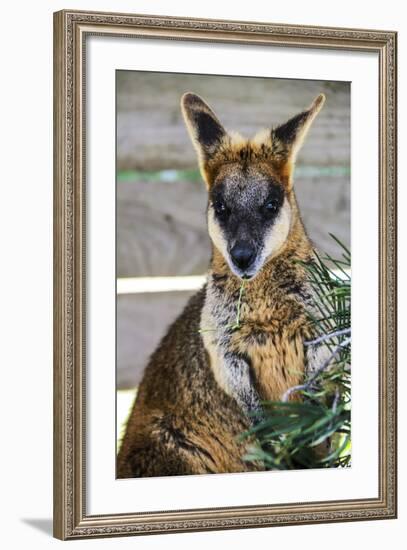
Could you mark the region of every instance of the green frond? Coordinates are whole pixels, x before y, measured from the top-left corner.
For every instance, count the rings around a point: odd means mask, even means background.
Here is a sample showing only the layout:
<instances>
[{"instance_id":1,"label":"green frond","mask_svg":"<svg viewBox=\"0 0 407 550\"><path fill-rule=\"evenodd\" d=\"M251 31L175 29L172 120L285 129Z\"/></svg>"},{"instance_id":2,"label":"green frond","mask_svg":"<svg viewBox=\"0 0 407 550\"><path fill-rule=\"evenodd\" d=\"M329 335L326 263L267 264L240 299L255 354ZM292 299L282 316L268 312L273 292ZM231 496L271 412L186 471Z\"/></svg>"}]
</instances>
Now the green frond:
<instances>
[{"instance_id":1,"label":"green frond","mask_svg":"<svg viewBox=\"0 0 407 550\"><path fill-rule=\"evenodd\" d=\"M340 248L340 260L326 254L322 256L315 254L314 262L302 264L306 270L315 295L315 313L309 316L315 335L312 342L303 345L319 345L326 346L330 352L335 354L330 363L317 371L318 375L311 373L306 378L299 391L294 392L302 401L268 402L263 404L263 419L240 437L255 437L256 443L244 458L248 461L260 461L266 469L282 469L348 467L351 463L351 378L350 373L351 351L351 253L335 236L331 235Z\"/></svg>"}]
</instances>

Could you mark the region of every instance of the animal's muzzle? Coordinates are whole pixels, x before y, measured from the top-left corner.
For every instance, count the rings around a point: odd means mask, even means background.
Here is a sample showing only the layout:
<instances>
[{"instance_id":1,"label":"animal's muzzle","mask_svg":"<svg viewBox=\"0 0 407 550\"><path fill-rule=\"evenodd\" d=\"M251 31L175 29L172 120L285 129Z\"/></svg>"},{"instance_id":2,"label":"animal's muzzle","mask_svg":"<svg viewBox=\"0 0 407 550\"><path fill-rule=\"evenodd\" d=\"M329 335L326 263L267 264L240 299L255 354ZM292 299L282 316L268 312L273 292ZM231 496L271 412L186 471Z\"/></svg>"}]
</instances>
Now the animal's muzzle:
<instances>
[{"instance_id":1,"label":"animal's muzzle","mask_svg":"<svg viewBox=\"0 0 407 550\"><path fill-rule=\"evenodd\" d=\"M247 269L251 264L255 258L255 250L253 246L249 242L245 241L237 241L230 251L230 255L234 264L240 269L243 270Z\"/></svg>"}]
</instances>

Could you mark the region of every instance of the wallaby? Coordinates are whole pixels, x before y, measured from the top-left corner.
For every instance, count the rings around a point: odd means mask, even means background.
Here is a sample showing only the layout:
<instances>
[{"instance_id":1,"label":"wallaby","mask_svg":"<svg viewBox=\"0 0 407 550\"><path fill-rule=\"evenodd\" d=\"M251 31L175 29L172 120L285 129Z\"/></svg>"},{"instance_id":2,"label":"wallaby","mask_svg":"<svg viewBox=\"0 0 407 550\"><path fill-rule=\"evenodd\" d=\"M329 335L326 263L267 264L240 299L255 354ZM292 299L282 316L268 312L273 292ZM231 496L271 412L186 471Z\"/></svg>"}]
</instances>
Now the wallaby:
<instances>
[{"instance_id":1,"label":"wallaby","mask_svg":"<svg viewBox=\"0 0 407 550\"><path fill-rule=\"evenodd\" d=\"M117 473L119 478L251 471L261 469L263 465L243 460L250 440L239 438L261 412L261 400L279 401L289 388L301 383L305 374L319 363L317 350L303 344L313 335L308 311L313 309L313 294L304 264L313 260L313 247L304 229L293 188L293 172L297 155L306 134L325 101L324 94L319 95L308 109L273 129L263 130L248 140L235 133L227 132L209 106L195 94L185 93L181 101L182 113L198 156L201 173L208 191L207 220L212 245L212 256L205 286L192 297L182 313L171 326L147 365L126 429L119 453ZM240 318L236 324L237 304Z\"/></svg>"}]
</instances>

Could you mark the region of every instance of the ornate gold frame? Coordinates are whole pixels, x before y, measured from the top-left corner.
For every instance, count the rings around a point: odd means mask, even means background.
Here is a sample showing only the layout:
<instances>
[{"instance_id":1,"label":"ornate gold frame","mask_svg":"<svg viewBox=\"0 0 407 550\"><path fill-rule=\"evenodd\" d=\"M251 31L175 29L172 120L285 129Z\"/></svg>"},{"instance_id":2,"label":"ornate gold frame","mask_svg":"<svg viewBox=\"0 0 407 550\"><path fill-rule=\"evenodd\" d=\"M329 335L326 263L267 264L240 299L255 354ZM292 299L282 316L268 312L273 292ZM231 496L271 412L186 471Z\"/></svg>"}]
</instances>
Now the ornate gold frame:
<instances>
[{"instance_id":1,"label":"ornate gold frame","mask_svg":"<svg viewBox=\"0 0 407 550\"><path fill-rule=\"evenodd\" d=\"M256 527L327 522L395 518L396 514L396 41L397 33L386 31L296 26L245 22L72 11L61 11L54 14L54 321L54 535L60 539ZM86 324L85 265L85 166L84 86L86 37L93 34L107 34L116 36L254 44L369 51L378 53L379 65L379 210L379 493L378 498L314 503L188 510L165 512L91 516L86 514L85 473L85 328Z\"/></svg>"}]
</instances>

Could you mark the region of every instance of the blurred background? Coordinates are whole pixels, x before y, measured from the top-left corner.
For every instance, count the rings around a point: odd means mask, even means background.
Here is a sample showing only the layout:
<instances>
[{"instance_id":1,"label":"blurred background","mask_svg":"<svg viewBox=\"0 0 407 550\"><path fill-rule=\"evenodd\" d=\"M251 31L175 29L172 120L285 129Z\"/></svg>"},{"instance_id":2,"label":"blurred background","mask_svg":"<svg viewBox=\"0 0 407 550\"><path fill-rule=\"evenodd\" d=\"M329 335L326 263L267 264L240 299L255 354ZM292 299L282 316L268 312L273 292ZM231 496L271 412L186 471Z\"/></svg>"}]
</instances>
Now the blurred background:
<instances>
[{"instance_id":1,"label":"blurred background","mask_svg":"<svg viewBox=\"0 0 407 550\"><path fill-rule=\"evenodd\" d=\"M248 138L259 129L281 123L306 108L318 93L325 92L327 101L315 122L298 157L295 178L295 189L308 233L318 248L335 256L338 250L328 233L334 233L345 245L350 246L350 84L341 82L305 81L277 79L117 71L117 354L117 388L121 390L137 387L149 357L170 324L181 311L189 297L202 285L210 256L210 243L207 235L205 211L207 200L206 190L198 172L196 155L184 125L179 105L182 93L192 91L203 97L215 111L226 128L238 131ZM129 404L118 400L118 405L127 410Z\"/></svg>"}]
</instances>

